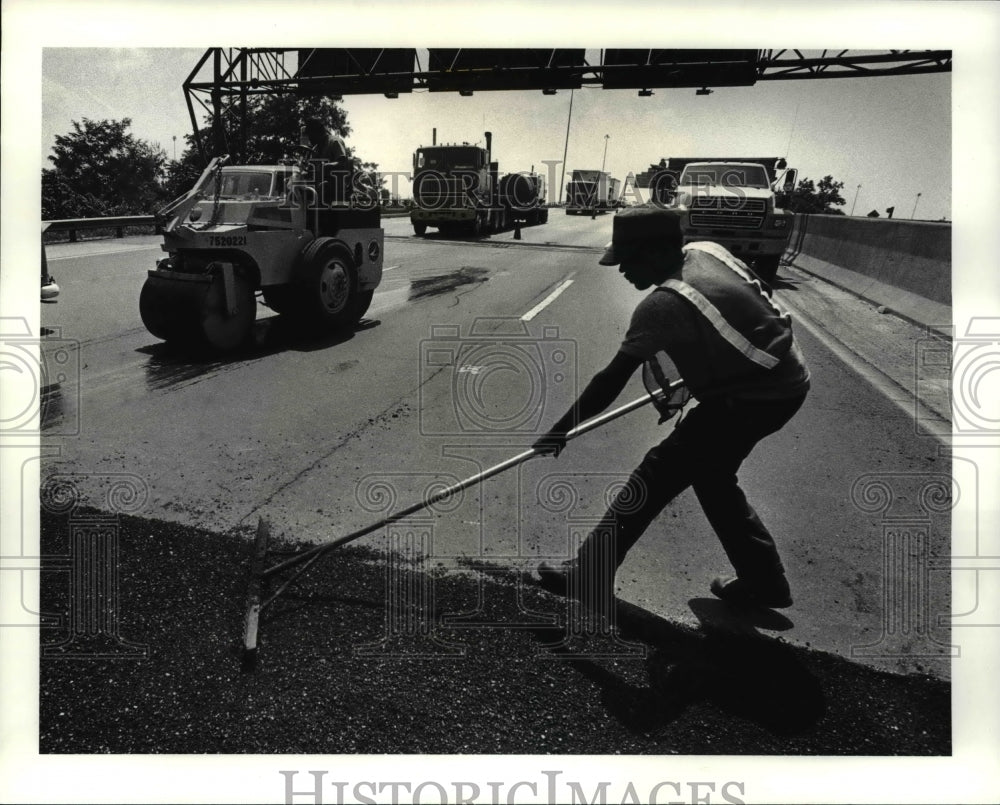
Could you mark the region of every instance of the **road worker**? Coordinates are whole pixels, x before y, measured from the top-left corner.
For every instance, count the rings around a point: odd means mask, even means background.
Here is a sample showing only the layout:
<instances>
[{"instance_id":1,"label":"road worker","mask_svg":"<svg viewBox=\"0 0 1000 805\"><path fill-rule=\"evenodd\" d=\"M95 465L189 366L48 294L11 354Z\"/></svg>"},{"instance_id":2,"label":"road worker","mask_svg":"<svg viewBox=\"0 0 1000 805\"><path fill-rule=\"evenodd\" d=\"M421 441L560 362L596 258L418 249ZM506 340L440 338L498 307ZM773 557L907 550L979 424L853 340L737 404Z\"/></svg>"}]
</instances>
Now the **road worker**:
<instances>
[{"instance_id":1,"label":"road worker","mask_svg":"<svg viewBox=\"0 0 1000 805\"><path fill-rule=\"evenodd\" d=\"M309 159L315 163L315 169L322 178L317 181L320 203L324 206L332 201L343 201L349 198L351 173L353 166L344 141L340 135L330 131L320 118L308 118L302 128L303 144L313 148Z\"/></svg>"},{"instance_id":2,"label":"road worker","mask_svg":"<svg viewBox=\"0 0 1000 805\"><path fill-rule=\"evenodd\" d=\"M616 571L628 552L665 506L688 486L692 487L735 572L713 579L709 589L721 599L739 606L789 607L793 600L775 541L738 486L737 470L758 442L783 427L803 405L809 386L809 372L793 336L790 318L775 303L768 288L741 262L717 244L702 241L683 246L680 213L655 204L623 210L613 221L613 238L599 264L616 267L637 290L653 289L637 306L622 344L610 363L593 377L572 407L533 446L544 454L558 456L566 443L566 434L578 424L601 413L615 400L637 368L666 354L697 404L685 412L664 441L650 449L574 557L558 565L543 563L538 570L543 587L595 604L611 601Z\"/></svg>"}]
</instances>

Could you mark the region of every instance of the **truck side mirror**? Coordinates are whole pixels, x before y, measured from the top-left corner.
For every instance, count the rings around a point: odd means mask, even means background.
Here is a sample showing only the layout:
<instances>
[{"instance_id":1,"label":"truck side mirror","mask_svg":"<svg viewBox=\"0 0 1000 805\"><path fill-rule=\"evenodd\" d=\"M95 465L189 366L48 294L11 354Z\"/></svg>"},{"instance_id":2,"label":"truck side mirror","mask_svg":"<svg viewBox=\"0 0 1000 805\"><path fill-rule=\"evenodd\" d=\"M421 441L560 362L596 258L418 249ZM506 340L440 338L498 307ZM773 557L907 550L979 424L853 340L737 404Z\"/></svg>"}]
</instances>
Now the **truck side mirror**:
<instances>
[{"instance_id":1,"label":"truck side mirror","mask_svg":"<svg viewBox=\"0 0 1000 805\"><path fill-rule=\"evenodd\" d=\"M791 169L786 172L784 178L783 191L786 193L790 193L794 191L797 179L797 169Z\"/></svg>"}]
</instances>

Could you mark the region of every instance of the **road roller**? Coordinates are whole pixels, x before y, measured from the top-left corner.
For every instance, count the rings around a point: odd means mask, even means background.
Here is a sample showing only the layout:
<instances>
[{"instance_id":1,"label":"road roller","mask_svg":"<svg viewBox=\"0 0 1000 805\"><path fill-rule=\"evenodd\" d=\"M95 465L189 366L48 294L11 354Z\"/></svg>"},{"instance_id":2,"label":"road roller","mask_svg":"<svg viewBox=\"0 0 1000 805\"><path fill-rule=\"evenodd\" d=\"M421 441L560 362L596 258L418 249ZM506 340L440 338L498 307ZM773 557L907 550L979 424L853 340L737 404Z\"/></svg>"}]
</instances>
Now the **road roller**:
<instances>
[{"instance_id":1,"label":"road roller","mask_svg":"<svg viewBox=\"0 0 1000 805\"><path fill-rule=\"evenodd\" d=\"M215 352L233 351L251 342L259 302L317 334L351 327L363 317L382 278L384 235L376 196L369 185L340 194L340 198L325 199L327 183L315 181L303 162L273 165L230 165L228 157L214 157L191 190L156 213L166 255L148 273L138 300L142 321L151 334L171 344Z\"/></svg>"}]
</instances>

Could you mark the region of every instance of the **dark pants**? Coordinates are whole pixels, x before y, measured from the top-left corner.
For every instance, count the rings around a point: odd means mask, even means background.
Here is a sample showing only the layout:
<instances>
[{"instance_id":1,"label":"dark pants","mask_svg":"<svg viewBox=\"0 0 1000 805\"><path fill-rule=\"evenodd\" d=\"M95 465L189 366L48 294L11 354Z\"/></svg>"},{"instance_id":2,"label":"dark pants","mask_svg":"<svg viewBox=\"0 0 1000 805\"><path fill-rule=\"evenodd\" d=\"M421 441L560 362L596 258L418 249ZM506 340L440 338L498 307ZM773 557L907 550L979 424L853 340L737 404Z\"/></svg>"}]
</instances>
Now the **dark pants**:
<instances>
[{"instance_id":1,"label":"dark pants","mask_svg":"<svg viewBox=\"0 0 1000 805\"><path fill-rule=\"evenodd\" d=\"M806 395L790 399L753 402L725 399L702 402L685 414L668 437L648 452L581 549L581 563L603 565L610 560L616 568L652 521L668 503L689 486L693 488L707 517L739 577L751 583L765 585L785 573L774 541L739 487L736 474L742 462L760 440L784 426L802 405Z\"/></svg>"}]
</instances>

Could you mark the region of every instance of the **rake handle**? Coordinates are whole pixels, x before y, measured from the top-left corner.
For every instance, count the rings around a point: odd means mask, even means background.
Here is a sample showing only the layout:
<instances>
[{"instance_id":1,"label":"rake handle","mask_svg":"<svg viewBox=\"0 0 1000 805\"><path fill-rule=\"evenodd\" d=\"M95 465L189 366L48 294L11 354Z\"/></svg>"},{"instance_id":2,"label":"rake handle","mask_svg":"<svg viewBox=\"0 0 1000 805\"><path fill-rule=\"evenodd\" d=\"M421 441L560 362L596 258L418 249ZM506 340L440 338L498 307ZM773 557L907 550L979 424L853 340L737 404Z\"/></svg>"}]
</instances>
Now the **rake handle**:
<instances>
[{"instance_id":1,"label":"rake handle","mask_svg":"<svg viewBox=\"0 0 1000 805\"><path fill-rule=\"evenodd\" d=\"M427 498L373 524L336 539L311 548L265 570L260 575L265 578L313 557L358 539L445 499L457 493L497 475L542 453L535 448L531 448L479 473L435 493ZM665 396L663 391L640 398L582 423L567 433L567 442ZM682 380L670 382L669 389L673 391L684 385Z\"/></svg>"}]
</instances>

